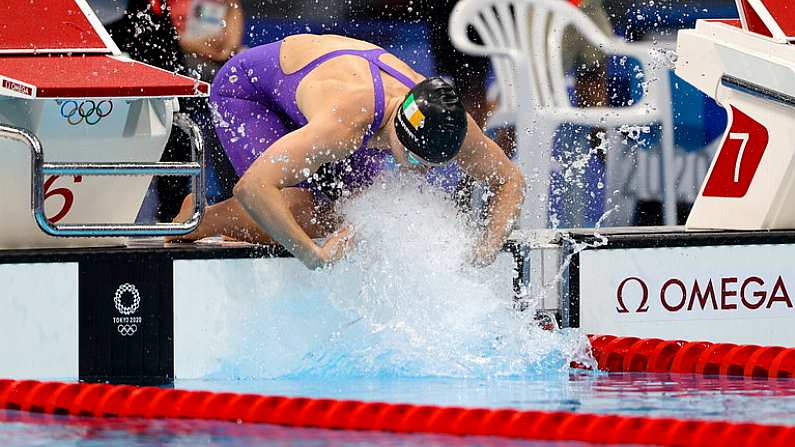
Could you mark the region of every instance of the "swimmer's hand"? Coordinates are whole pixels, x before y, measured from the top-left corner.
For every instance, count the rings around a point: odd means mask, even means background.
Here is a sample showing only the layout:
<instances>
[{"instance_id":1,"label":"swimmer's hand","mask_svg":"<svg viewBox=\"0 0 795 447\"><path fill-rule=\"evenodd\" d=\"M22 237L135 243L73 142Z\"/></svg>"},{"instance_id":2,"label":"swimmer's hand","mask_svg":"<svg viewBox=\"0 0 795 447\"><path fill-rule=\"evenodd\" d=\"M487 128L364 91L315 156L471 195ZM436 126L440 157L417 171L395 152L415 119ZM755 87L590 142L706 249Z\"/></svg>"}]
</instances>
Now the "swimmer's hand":
<instances>
[{"instance_id":1,"label":"swimmer's hand","mask_svg":"<svg viewBox=\"0 0 795 447\"><path fill-rule=\"evenodd\" d=\"M316 269L333 264L341 259L354 248L354 233L352 228L348 226L339 230L330 236L321 247L318 247L317 253L317 261L312 265L308 265L309 268Z\"/></svg>"},{"instance_id":2,"label":"swimmer's hand","mask_svg":"<svg viewBox=\"0 0 795 447\"><path fill-rule=\"evenodd\" d=\"M469 262L476 267L485 267L494 263L498 254L502 248L502 244L487 243L487 242L480 240L473 248L470 253Z\"/></svg>"}]
</instances>

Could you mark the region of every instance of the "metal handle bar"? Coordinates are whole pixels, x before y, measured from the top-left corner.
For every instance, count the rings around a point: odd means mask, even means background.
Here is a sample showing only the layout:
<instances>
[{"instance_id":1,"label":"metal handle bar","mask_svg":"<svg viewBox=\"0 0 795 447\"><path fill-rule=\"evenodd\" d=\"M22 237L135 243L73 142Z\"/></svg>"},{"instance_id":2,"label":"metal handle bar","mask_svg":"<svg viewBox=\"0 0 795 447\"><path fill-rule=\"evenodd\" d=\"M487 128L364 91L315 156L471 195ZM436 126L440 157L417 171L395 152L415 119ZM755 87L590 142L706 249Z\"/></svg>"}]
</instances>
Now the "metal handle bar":
<instances>
[{"instance_id":1,"label":"metal handle bar","mask_svg":"<svg viewBox=\"0 0 795 447\"><path fill-rule=\"evenodd\" d=\"M139 175L176 176L200 176L201 164L193 162L189 163L169 162L141 163L127 162L125 163L43 163L41 170L43 175L87 175L110 176L116 175L120 176Z\"/></svg>"},{"instance_id":2,"label":"metal handle bar","mask_svg":"<svg viewBox=\"0 0 795 447\"><path fill-rule=\"evenodd\" d=\"M163 162L144 163L126 162L108 163L84 162L45 163L41 141L30 130L0 124L0 135L22 142L31 149L31 207L34 218L40 229L51 236L66 237L109 237L132 236L175 236L188 234L198 226L204 211L205 198L204 177L204 142L198 127L188 116L182 113L175 113L173 122L190 137L192 150L192 161L185 163ZM100 223L96 224L53 224L46 218L44 210L44 175L121 175L142 176L146 175L159 176L191 176L194 195L194 211L191 217L183 223L125 224Z\"/></svg>"},{"instance_id":3,"label":"metal handle bar","mask_svg":"<svg viewBox=\"0 0 795 447\"><path fill-rule=\"evenodd\" d=\"M789 95L751 82L731 75L724 74L721 78L721 85L756 97L772 101L790 107L795 107L795 97Z\"/></svg>"}]
</instances>

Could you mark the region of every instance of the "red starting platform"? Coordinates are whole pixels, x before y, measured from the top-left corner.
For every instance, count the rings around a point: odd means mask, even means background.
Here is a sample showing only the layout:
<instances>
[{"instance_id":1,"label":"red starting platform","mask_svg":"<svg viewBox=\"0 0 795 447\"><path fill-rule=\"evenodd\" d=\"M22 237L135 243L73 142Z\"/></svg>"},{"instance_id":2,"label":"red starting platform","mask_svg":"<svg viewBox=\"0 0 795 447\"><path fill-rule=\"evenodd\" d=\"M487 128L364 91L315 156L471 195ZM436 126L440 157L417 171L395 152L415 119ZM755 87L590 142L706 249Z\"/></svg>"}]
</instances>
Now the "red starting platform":
<instances>
[{"instance_id":1,"label":"red starting platform","mask_svg":"<svg viewBox=\"0 0 795 447\"><path fill-rule=\"evenodd\" d=\"M122 57L111 55L83 55L79 56L45 55L3 57L3 63L0 67L0 93L6 96L25 98L73 98L77 97L98 98L149 97L173 97L203 95L209 92L209 85L204 83Z\"/></svg>"},{"instance_id":2,"label":"red starting platform","mask_svg":"<svg viewBox=\"0 0 795 447\"><path fill-rule=\"evenodd\" d=\"M0 95L28 98L125 97L173 97L209 94L208 84L120 56L120 51L84 0L35 0L30 2L10 1L0 6L0 54L4 58L0 70Z\"/></svg>"},{"instance_id":3,"label":"red starting platform","mask_svg":"<svg viewBox=\"0 0 795 447\"><path fill-rule=\"evenodd\" d=\"M769 0L738 0L738 8L743 12L741 20L699 20L695 29L680 31L678 39L676 73L726 108L729 118L729 124L688 219L687 227L691 229L722 229L745 230L795 229L795 184L792 173L795 168L795 151L791 144L795 134L795 46L790 44L795 34L795 6L788 2Z\"/></svg>"},{"instance_id":4,"label":"red starting platform","mask_svg":"<svg viewBox=\"0 0 795 447\"><path fill-rule=\"evenodd\" d=\"M188 233L198 223L203 205L203 155L201 134L187 116L179 113L177 98L208 95L208 84L124 57L85 0L9 0L0 5L0 138L0 186L9 198L0 208L5 218L0 227L0 247L15 248L120 244L121 237ZM134 223L152 177L163 175L192 176L197 194L196 213L185 223ZM194 151L194 160L182 163L163 163L159 161L171 133L173 124L189 134Z\"/></svg>"},{"instance_id":5,"label":"red starting platform","mask_svg":"<svg viewBox=\"0 0 795 447\"><path fill-rule=\"evenodd\" d=\"M7 0L0 5L0 53L15 54L57 54L80 53L119 54L118 48L85 1L63 0L33 0L29 1Z\"/></svg>"}]
</instances>

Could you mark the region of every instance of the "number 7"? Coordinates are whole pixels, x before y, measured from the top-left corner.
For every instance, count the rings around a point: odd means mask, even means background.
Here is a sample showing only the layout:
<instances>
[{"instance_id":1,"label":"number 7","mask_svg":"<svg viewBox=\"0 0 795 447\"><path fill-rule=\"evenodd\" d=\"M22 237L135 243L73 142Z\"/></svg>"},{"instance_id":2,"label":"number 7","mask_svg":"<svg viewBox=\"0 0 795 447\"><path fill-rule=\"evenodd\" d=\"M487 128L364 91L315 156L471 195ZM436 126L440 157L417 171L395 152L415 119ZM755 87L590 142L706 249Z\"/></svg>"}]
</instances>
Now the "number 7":
<instances>
[{"instance_id":1,"label":"number 7","mask_svg":"<svg viewBox=\"0 0 795 447\"><path fill-rule=\"evenodd\" d=\"M739 182L739 177L741 165L745 150L750 137L749 133L735 133L733 132L729 134L729 140L740 140L741 142L739 152L736 160L734 172L734 182L737 183Z\"/></svg>"}]
</instances>

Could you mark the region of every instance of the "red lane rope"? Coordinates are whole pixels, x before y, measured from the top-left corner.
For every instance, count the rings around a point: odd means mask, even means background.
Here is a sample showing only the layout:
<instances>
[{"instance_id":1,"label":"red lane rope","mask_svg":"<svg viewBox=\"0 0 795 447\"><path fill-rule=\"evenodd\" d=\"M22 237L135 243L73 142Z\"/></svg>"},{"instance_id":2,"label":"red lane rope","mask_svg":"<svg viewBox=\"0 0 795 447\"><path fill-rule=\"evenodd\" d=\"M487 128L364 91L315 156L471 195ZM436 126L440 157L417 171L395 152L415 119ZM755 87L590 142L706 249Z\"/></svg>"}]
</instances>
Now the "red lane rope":
<instances>
[{"instance_id":1,"label":"red lane rope","mask_svg":"<svg viewBox=\"0 0 795 447\"><path fill-rule=\"evenodd\" d=\"M222 392L192 391L118 385L0 380L0 408L35 412L102 417L177 418L263 423L288 426L351 430L371 430L408 433L496 436L534 440L565 441L580 441L593 443L678 446L744 446L748 445L795 446L795 427L740 423L556 412L447 407L324 399L296 398ZM732 356L744 358L746 354L738 350ZM643 352L657 352L644 344Z\"/></svg>"},{"instance_id":2,"label":"red lane rope","mask_svg":"<svg viewBox=\"0 0 795 447\"><path fill-rule=\"evenodd\" d=\"M764 378L795 378L795 348L771 347L722 343L671 341L657 339L643 339L635 337L619 337L607 335L591 335L590 338L593 354L600 370L611 372L666 372L690 374Z\"/></svg>"}]
</instances>

